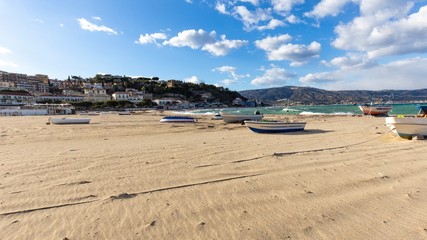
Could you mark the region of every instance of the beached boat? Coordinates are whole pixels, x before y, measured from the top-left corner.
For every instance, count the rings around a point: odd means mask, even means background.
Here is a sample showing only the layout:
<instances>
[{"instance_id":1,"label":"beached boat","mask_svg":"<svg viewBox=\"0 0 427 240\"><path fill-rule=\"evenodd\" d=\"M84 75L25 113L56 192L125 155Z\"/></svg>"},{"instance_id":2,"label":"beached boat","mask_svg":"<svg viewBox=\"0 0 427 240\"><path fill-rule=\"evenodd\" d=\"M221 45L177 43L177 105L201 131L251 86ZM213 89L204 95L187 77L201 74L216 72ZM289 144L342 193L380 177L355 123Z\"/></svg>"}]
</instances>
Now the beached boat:
<instances>
[{"instance_id":1,"label":"beached boat","mask_svg":"<svg viewBox=\"0 0 427 240\"><path fill-rule=\"evenodd\" d=\"M358 107L362 112L365 115L380 116L384 116L388 114L388 112L392 110L392 106L390 105L380 105L366 104L364 105L359 105Z\"/></svg>"},{"instance_id":2,"label":"beached boat","mask_svg":"<svg viewBox=\"0 0 427 240\"><path fill-rule=\"evenodd\" d=\"M299 131L303 131L305 127L306 123L307 122L292 122L272 121L244 121L245 125L251 130L254 132L259 133L282 133Z\"/></svg>"},{"instance_id":3,"label":"beached boat","mask_svg":"<svg viewBox=\"0 0 427 240\"><path fill-rule=\"evenodd\" d=\"M387 117L385 120L385 124L391 129L398 135L403 138L411 138L415 136L427 136L427 117Z\"/></svg>"},{"instance_id":4,"label":"beached boat","mask_svg":"<svg viewBox=\"0 0 427 240\"><path fill-rule=\"evenodd\" d=\"M215 114L211 119L212 120L222 120L222 118L221 114L217 113L219 114Z\"/></svg>"},{"instance_id":5,"label":"beached boat","mask_svg":"<svg viewBox=\"0 0 427 240\"><path fill-rule=\"evenodd\" d=\"M89 118L49 118L48 121L49 124L89 124L89 123L91 119Z\"/></svg>"},{"instance_id":6,"label":"beached boat","mask_svg":"<svg viewBox=\"0 0 427 240\"><path fill-rule=\"evenodd\" d=\"M220 113L224 122L229 123L243 123L245 120L250 121L258 121L262 119L263 117L263 115L258 112L257 112L254 114L236 114L224 112L222 112Z\"/></svg>"},{"instance_id":7,"label":"beached boat","mask_svg":"<svg viewBox=\"0 0 427 240\"><path fill-rule=\"evenodd\" d=\"M160 121L162 123L193 123L197 121L192 117L182 116L165 116L167 117L163 117Z\"/></svg>"}]
</instances>

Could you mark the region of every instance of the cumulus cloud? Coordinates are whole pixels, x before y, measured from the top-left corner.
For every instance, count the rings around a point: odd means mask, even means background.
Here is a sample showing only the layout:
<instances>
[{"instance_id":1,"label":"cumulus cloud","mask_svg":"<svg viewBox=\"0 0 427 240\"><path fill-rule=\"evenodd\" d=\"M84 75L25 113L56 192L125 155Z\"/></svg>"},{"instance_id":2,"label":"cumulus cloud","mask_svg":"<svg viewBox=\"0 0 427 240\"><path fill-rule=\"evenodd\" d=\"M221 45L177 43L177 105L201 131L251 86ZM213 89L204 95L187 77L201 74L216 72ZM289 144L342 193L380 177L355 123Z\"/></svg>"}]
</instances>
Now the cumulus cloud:
<instances>
[{"instance_id":1,"label":"cumulus cloud","mask_svg":"<svg viewBox=\"0 0 427 240\"><path fill-rule=\"evenodd\" d=\"M202 82L197 76L192 76L183 80L185 81L183 82L189 82L194 84L198 84Z\"/></svg>"},{"instance_id":2,"label":"cumulus cloud","mask_svg":"<svg viewBox=\"0 0 427 240\"><path fill-rule=\"evenodd\" d=\"M215 6L215 9L222 14L228 15L229 13L226 8L225 4L220 2L217 2Z\"/></svg>"},{"instance_id":3,"label":"cumulus cloud","mask_svg":"<svg viewBox=\"0 0 427 240\"><path fill-rule=\"evenodd\" d=\"M375 1L361 0L360 10L361 16L346 24L340 24L335 29L337 37L332 43L333 46L339 49L366 52L370 58L374 58L413 53L425 53L427 50L427 24L427 6L423 6L419 10L409 14L410 11L414 4L410 1L398 0L389 2L376 0Z\"/></svg>"},{"instance_id":4,"label":"cumulus cloud","mask_svg":"<svg viewBox=\"0 0 427 240\"><path fill-rule=\"evenodd\" d=\"M218 41L216 38L216 31L207 32L201 29L197 30L191 29L193 30L185 30L181 32L176 36L168 40L163 42L163 45L167 45L175 47L189 47L193 49L200 49L208 52L214 56L224 56L228 54L232 49L237 49L247 44L247 40L228 40L225 35L222 35Z\"/></svg>"},{"instance_id":5,"label":"cumulus cloud","mask_svg":"<svg viewBox=\"0 0 427 240\"><path fill-rule=\"evenodd\" d=\"M261 31L269 29L272 30L278 27L284 26L286 25L283 21L275 19L272 19L267 25L263 26L260 26L256 28Z\"/></svg>"},{"instance_id":6,"label":"cumulus cloud","mask_svg":"<svg viewBox=\"0 0 427 240\"><path fill-rule=\"evenodd\" d=\"M358 54L348 53L346 56L333 58L330 62L322 62L327 66L332 66L341 69L362 68L368 68L377 65L377 62L373 60L368 58L367 56L362 54Z\"/></svg>"},{"instance_id":7,"label":"cumulus cloud","mask_svg":"<svg viewBox=\"0 0 427 240\"><path fill-rule=\"evenodd\" d=\"M321 49L321 44L315 41L314 41L308 45L305 45L286 43L292 40L292 37L286 34L273 37L268 37L262 40L257 40L255 43L256 46L261 49L266 51L269 60L286 60L291 61L291 66L300 66L311 58L319 56Z\"/></svg>"},{"instance_id":8,"label":"cumulus cloud","mask_svg":"<svg viewBox=\"0 0 427 240\"><path fill-rule=\"evenodd\" d=\"M279 13L286 13L291 12L291 11L295 5L302 4L304 3L304 0L271 0L271 3L273 7L274 11L278 12Z\"/></svg>"},{"instance_id":9,"label":"cumulus cloud","mask_svg":"<svg viewBox=\"0 0 427 240\"><path fill-rule=\"evenodd\" d=\"M317 4L311 12L308 12L304 14L304 15L308 17L319 18L323 18L329 16L335 16L339 14L344 6L349 2L353 1L355 0L322 0L321 2Z\"/></svg>"},{"instance_id":10,"label":"cumulus cloud","mask_svg":"<svg viewBox=\"0 0 427 240\"><path fill-rule=\"evenodd\" d=\"M234 10L233 15L243 23L244 27L245 30L250 31L256 28L259 23L264 21L268 21L272 19L271 13L271 9L266 9L258 8L254 11L251 11L244 6L238 6L234 8Z\"/></svg>"},{"instance_id":11,"label":"cumulus cloud","mask_svg":"<svg viewBox=\"0 0 427 240\"><path fill-rule=\"evenodd\" d=\"M242 78L249 77L251 76L248 74L236 74L237 68L230 66L222 66L214 69L211 71L218 72L228 74L228 77L232 79L233 81L238 82L236 81Z\"/></svg>"},{"instance_id":12,"label":"cumulus cloud","mask_svg":"<svg viewBox=\"0 0 427 240\"><path fill-rule=\"evenodd\" d=\"M162 46L161 44L156 41L159 40L163 40L167 39L167 38L166 34L162 33L155 33L151 34L147 34L143 35L141 33L139 38L135 43L143 45L148 44L154 44L158 46Z\"/></svg>"},{"instance_id":13,"label":"cumulus cloud","mask_svg":"<svg viewBox=\"0 0 427 240\"><path fill-rule=\"evenodd\" d=\"M427 88L427 79L424 77L427 76L427 70L425 66L427 65L427 58L409 58L385 64L377 64L368 68L361 69L357 68L345 68L330 72L312 73L302 77L298 80L303 84L331 90L371 90L394 89L401 89L405 90Z\"/></svg>"},{"instance_id":14,"label":"cumulus cloud","mask_svg":"<svg viewBox=\"0 0 427 240\"><path fill-rule=\"evenodd\" d=\"M295 73L291 73L282 68L280 68L274 65L272 65L270 69L264 69L264 74L261 76L257 77L251 81L252 86L253 85L260 86L268 86L270 87L281 86L285 85L287 81L291 80L297 76Z\"/></svg>"},{"instance_id":15,"label":"cumulus cloud","mask_svg":"<svg viewBox=\"0 0 427 240\"><path fill-rule=\"evenodd\" d=\"M93 16L92 18L93 20L102 21L102 19L101 18L97 16Z\"/></svg>"},{"instance_id":16,"label":"cumulus cloud","mask_svg":"<svg viewBox=\"0 0 427 240\"><path fill-rule=\"evenodd\" d=\"M105 32L108 34L112 35L116 35L119 33L113 29L103 25L97 25L88 21L88 20L84 18L79 18L81 19L77 19L81 28L81 29L86 30L93 32Z\"/></svg>"}]
</instances>

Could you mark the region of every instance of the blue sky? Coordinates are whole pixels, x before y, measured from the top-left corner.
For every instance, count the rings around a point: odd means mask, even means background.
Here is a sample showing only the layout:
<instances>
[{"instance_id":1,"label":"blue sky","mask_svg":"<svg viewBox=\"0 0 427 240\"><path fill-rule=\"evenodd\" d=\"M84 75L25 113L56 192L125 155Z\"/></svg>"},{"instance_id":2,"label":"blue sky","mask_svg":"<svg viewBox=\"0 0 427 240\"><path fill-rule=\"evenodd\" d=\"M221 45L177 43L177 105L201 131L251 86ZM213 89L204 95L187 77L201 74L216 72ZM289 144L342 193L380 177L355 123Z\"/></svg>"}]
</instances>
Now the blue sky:
<instances>
[{"instance_id":1,"label":"blue sky","mask_svg":"<svg viewBox=\"0 0 427 240\"><path fill-rule=\"evenodd\" d=\"M282 86L308 86L331 90L347 90L416 89L427 88L427 0L197 0L4 0L0 0L0 70L30 74L42 73L61 80L71 75L91 77L98 73L107 73L115 75L158 77L163 80L172 79L223 86L233 90L257 89Z\"/></svg>"}]
</instances>

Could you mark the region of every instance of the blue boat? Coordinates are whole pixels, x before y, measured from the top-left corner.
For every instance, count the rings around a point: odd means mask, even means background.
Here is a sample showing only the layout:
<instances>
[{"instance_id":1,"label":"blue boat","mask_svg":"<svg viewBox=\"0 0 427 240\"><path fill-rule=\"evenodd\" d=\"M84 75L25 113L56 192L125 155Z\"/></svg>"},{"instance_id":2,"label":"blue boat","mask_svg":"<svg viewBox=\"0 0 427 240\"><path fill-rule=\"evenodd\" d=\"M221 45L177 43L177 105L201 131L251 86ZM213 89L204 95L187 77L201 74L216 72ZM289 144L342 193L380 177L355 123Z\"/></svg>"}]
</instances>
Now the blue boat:
<instances>
[{"instance_id":1,"label":"blue boat","mask_svg":"<svg viewBox=\"0 0 427 240\"><path fill-rule=\"evenodd\" d=\"M427 105L418 105L419 113L417 114L423 115L427 115Z\"/></svg>"},{"instance_id":2,"label":"blue boat","mask_svg":"<svg viewBox=\"0 0 427 240\"><path fill-rule=\"evenodd\" d=\"M291 122L271 121L244 121L246 126L251 130L254 132L259 133L283 133L290 132L303 131L305 127L306 123L307 122Z\"/></svg>"},{"instance_id":3,"label":"blue boat","mask_svg":"<svg viewBox=\"0 0 427 240\"><path fill-rule=\"evenodd\" d=\"M162 123L193 123L197 121L192 117L180 116L165 116L167 117L163 117L160 121Z\"/></svg>"}]
</instances>

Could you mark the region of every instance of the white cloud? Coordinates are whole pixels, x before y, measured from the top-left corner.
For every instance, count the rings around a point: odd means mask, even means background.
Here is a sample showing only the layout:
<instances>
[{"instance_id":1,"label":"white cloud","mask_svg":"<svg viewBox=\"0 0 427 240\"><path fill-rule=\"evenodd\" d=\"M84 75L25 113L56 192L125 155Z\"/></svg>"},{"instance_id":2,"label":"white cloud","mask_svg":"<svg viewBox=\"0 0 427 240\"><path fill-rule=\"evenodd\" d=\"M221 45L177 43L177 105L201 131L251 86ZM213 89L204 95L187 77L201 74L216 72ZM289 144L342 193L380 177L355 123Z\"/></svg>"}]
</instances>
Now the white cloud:
<instances>
[{"instance_id":1,"label":"white cloud","mask_svg":"<svg viewBox=\"0 0 427 240\"><path fill-rule=\"evenodd\" d=\"M370 58L377 58L377 57L398 55L412 53L423 53L427 52L427 22L427 6L420 7L419 11L408 15L413 5L412 1L397 0L392 2L375 0L369 1L365 0L361 0L361 16L356 18L351 22L347 24L341 24L334 29L338 37L332 43L333 46L340 49L366 52Z\"/></svg>"},{"instance_id":2,"label":"white cloud","mask_svg":"<svg viewBox=\"0 0 427 240\"><path fill-rule=\"evenodd\" d=\"M192 0L186 0L184 1L190 4L192 4Z\"/></svg>"},{"instance_id":3,"label":"white cloud","mask_svg":"<svg viewBox=\"0 0 427 240\"><path fill-rule=\"evenodd\" d=\"M374 60L370 59L365 55L361 54L357 54L349 53L346 56L333 58L330 62L325 62L323 63L327 66L332 66L337 67L340 69L363 68L367 68L375 66L377 64Z\"/></svg>"},{"instance_id":4,"label":"white cloud","mask_svg":"<svg viewBox=\"0 0 427 240\"><path fill-rule=\"evenodd\" d=\"M0 54L10 54L13 52L11 50L3 47L0 47Z\"/></svg>"},{"instance_id":5,"label":"white cloud","mask_svg":"<svg viewBox=\"0 0 427 240\"><path fill-rule=\"evenodd\" d=\"M289 23L293 24L301 22L300 21L300 19L294 15L292 14L288 16L287 15L286 19Z\"/></svg>"},{"instance_id":6,"label":"white cloud","mask_svg":"<svg viewBox=\"0 0 427 240\"><path fill-rule=\"evenodd\" d=\"M218 2L217 1L215 8L216 10L222 14L228 15L229 13L226 9L226 7L224 3Z\"/></svg>"},{"instance_id":7,"label":"white cloud","mask_svg":"<svg viewBox=\"0 0 427 240\"><path fill-rule=\"evenodd\" d=\"M65 25L61 23L62 24L59 24L60 27L64 27Z\"/></svg>"},{"instance_id":8,"label":"white cloud","mask_svg":"<svg viewBox=\"0 0 427 240\"><path fill-rule=\"evenodd\" d=\"M304 14L305 16L310 17L319 18L323 18L329 16L335 16L339 14L344 6L349 2L353 1L355 0L322 0L321 2L317 4L311 12L308 12Z\"/></svg>"},{"instance_id":9,"label":"white cloud","mask_svg":"<svg viewBox=\"0 0 427 240\"><path fill-rule=\"evenodd\" d=\"M266 69L263 75L255 78L251 82L252 85L261 86L261 85L266 86L272 87L277 86L282 86L286 84L286 82L298 76L294 73L290 73L285 70L274 65L272 65L270 69Z\"/></svg>"},{"instance_id":10,"label":"white cloud","mask_svg":"<svg viewBox=\"0 0 427 240\"><path fill-rule=\"evenodd\" d=\"M101 18L97 16L93 16L92 18L93 20L102 21L102 19Z\"/></svg>"},{"instance_id":11,"label":"white cloud","mask_svg":"<svg viewBox=\"0 0 427 240\"><path fill-rule=\"evenodd\" d=\"M118 34L117 31L116 31L111 28L107 27L103 25L97 25L90 22L84 18L79 18L81 19L77 19L81 28L81 29L86 30L93 32L105 32L108 34L112 35L116 35Z\"/></svg>"},{"instance_id":12,"label":"white cloud","mask_svg":"<svg viewBox=\"0 0 427 240\"><path fill-rule=\"evenodd\" d=\"M194 84L198 84L202 82L197 76L192 76L183 80L185 81L183 82L189 82Z\"/></svg>"},{"instance_id":13,"label":"white cloud","mask_svg":"<svg viewBox=\"0 0 427 240\"><path fill-rule=\"evenodd\" d=\"M19 66L11 61L7 61L0 59L0 67L11 67L15 68Z\"/></svg>"},{"instance_id":14,"label":"white cloud","mask_svg":"<svg viewBox=\"0 0 427 240\"><path fill-rule=\"evenodd\" d=\"M244 28L245 30L250 31L257 27L258 23L264 21L268 21L272 18L270 9L266 9L258 8L254 11L253 12L249 10L244 6L238 6L234 8L234 10L233 15L238 19L243 22Z\"/></svg>"},{"instance_id":15,"label":"white cloud","mask_svg":"<svg viewBox=\"0 0 427 240\"><path fill-rule=\"evenodd\" d=\"M319 56L321 49L321 44L315 41L308 45L293 44L287 43L293 38L287 34L274 37L268 37L262 40L255 41L255 45L259 48L266 51L269 60L287 60L292 62L290 66L300 66L311 58Z\"/></svg>"},{"instance_id":16,"label":"white cloud","mask_svg":"<svg viewBox=\"0 0 427 240\"><path fill-rule=\"evenodd\" d=\"M289 35L287 34L283 34L278 36L272 37L269 36L261 40L259 40L255 41L255 45L259 48L266 51L271 51L278 48L283 44L291 41L292 39L293 38Z\"/></svg>"},{"instance_id":17,"label":"white cloud","mask_svg":"<svg viewBox=\"0 0 427 240\"><path fill-rule=\"evenodd\" d=\"M271 3L273 7L274 11L278 12L279 13L286 13L291 12L294 6L298 4L303 4L304 2L304 0L271 0Z\"/></svg>"},{"instance_id":18,"label":"white cloud","mask_svg":"<svg viewBox=\"0 0 427 240\"><path fill-rule=\"evenodd\" d=\"M201 29L197 30L191 29L193 30L185 30L181 32L176 36L168 40L163 42L163 45L167 45L177 47L189 47L193 49L200 49L206 51L215 56L224 56L228 54L231 49L236 49L241 47L247 44L247 40L228 40L225 35L222 35L220 41L216 40L216 32L212 31L209 33Z\"/></svg>"},{"instance_id":19,"label":"white cloud","mask_svg":"<svg viewBox=\"0 0 427 240\"><path fill-rule=\"evenodd\" d=\"M154 33L152 34L147 34L143 35L141 34L139 38L135 43L143 45L148 44L154 44L158 46L163 46L156 41L159 40L163 40L167 38L166 34L162 33Z\"/></svg>"},{"instance_id":20,"label":"white cloud","mask_svg":"<svg viewBox=\"0 0 427 240\"><path fill-rule=\"evenodd\" d=\"M365 69L355 68L345 68L331 72L315 73L309 74L299 79L301 83L312 86L332 90L371 90L394 89L407 89L405 90L427 88L427 79L424 77L427 76L427 58L411 58L396 61L386 64L380 65L378 64Z\"/></svg>"},{"instance_id":21,"label":"white cloud","mask_svg":"<svg viewBox=\"0 0 427 240\"><path fill-rule=\"evenodd\" d=\"M228 77L235 81L236 81L242 78L249 77L251 76L248 74L246 74L240 75L236 73L237 69L235 67L229 66L222 66L214 69L211 71L218 72L228 74Z\"/></svg>"},{"instance_id":22,"label":"white cloud","mask_svg":"<svg viewBox=\"0 0 427 240\"><path fill-rule=\"evenodd\" d=\"M261 31L269 29L272 30L278 27L285 26L286 24L282 21L276 19L272 19L266 26L260 26L256 28Z\"/></svg>"}]
</instances>

